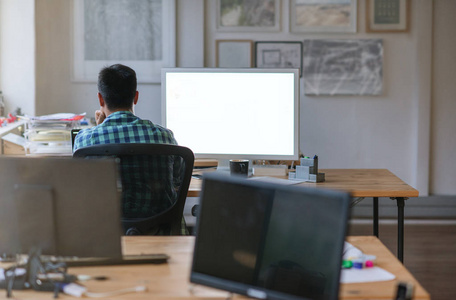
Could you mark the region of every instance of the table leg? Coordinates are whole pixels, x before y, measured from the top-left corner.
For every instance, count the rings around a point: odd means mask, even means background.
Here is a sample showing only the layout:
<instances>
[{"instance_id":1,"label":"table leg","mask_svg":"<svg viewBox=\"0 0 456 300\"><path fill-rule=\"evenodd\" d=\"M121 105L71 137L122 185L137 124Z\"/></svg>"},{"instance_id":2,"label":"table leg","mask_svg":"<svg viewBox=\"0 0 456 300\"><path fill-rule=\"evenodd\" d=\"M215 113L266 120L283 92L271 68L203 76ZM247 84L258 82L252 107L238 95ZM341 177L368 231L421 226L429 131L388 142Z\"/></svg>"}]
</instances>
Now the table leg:
<instances>
[{"instance_id":1,"label":"table leg","mask_svg":"<svg viewBox=\"0 0 456 300\"><path fill-rule=\"evenodd\" d=\"M398 210L398 236L397 255L399 260L403 263L404 245L404 214L405 198L401 197L397 197L399 198L396 198Z\"/></svg>"},{"instance_id":2,"label":"table leg","mask_svg":"<svg viewBox=\"0 0 456 300\"><path fill-rule=\"evenodd\" d=\"M379 227L378 210L378 197L374 197L373 200L373 233L378 239L379 235Z\"/></svg>"}]
</instances>

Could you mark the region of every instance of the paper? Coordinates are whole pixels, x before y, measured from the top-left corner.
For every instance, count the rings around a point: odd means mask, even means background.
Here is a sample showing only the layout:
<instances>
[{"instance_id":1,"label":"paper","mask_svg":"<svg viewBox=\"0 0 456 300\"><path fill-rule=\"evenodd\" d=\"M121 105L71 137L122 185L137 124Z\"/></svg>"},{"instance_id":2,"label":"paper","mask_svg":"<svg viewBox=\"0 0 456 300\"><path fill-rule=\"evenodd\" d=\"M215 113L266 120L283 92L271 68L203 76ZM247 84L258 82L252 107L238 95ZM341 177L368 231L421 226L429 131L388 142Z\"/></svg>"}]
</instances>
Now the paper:
<instances>
[{"instance_id":1,"label":"paper","mask_svg":"<svg viewBox=\"0 0 456 300\"><path fill-rule=\"evenodd\" d=\"M348 269L342 269L341 274L340 283L360 283L380 281L387 281L395 279L395 275L379 267L371 267L373 268L353 269L354 268Z\"/></svg>"},{"instance_id":2,"label":"paper","mask_svg":"<svg viewBox=\"0 0 456 300\"><path fill-rule=\"evenodd\" d=\"M79 120L83 118L86 114L86 113L79 114L69 113L58 113L54 114L40 116L37 116L33 117L25 116L26 119L35 120L45 121L52 120L69 120L67 121Z\"/></svg>"},{"instance_id":3,"label":"paper","mask_svg":"<svg viewBox=\"0 0 456 300\"><path fill-rule=\"evenodd\" d=\"M279 178L271 177L253 177L248 179L251 180L260 181L268 183L273 183L285 185L292 185L302 183L307 181L303 180L291 180Z\"/></svg>"},{"instance_id":4,"label":"paper","mask_svg":"<svg viewBox=\"0 0 456 300\"><path fill-rule=\"evenodd\" d=\"M25 147L25 138L21 136L11 133L8 134L2 137L3 140L8 141L12 143L16 144L20 146Z\"/></svg>"}]
</instances>

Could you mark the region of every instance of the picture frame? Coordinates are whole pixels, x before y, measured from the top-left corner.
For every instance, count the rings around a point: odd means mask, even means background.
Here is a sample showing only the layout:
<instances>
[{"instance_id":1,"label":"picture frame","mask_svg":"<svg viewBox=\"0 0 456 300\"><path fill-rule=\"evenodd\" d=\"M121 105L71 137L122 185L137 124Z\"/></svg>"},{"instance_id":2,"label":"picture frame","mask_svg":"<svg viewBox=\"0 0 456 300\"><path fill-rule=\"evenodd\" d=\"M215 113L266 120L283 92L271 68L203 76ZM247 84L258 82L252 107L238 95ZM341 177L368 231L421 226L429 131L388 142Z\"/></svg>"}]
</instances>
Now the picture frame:
<instances>
[{"instance_id":1,"label":"picture frame","mask_svg":"<svg viewBox=\"0 0 456 300\"><path fill-rule=\"evenodd\" d=\"M290 0L290 31L293 33L300 33L304 32L309 33L353 33L357 31L357 0L341 0L337 1L327 0L321 0L317 1L313 0Z\"/></svg>"},{"instance_id":2,"label":"picture frame","mask_svg":"<svg viewBox=\"0 0 456 300\"><path fill-rule=\"evenodd\" d=\"M72 82L96 82L100 69L113 64L125 64L136 71L138 83L161 83L161 68L166 67L174 67L176 63L176 5L175 0L145 1L132 2L128 4L119 0L113 0L108 3L104 1L94 1L74 0L73 5L72 39L73 45ZM114 10L117 15L110 15ZM100 36L106 37L101 40Z\"/></svg>"},{"instance_id":3,"label":"picture frame","mask_svg":"<svg viewBox=\"0 0 456 300\"><path fill-rule=\"evenodd\" d=\"M366 32L407 32L409 28L410 18L410 11L411 1L407 0L366 0Z\"/></svg>"},{"instance_id":4,"label":"picture frame","mask_svg":"<svg viewBox=\"0 0 456 300\"><path fill-rule=\"evenodd\" d=\"M255 43L255 67L262 68L296 68L300 70L300 76L302 76L303 50L303 43L299 41L259 41Z\"/></svg>"},{"instance_id":5,"label":"picture frame","mask_svg":"<svg viewBox=\"0 0 456 300\"><path fill-rule=\"evenodd\" d=\"M253 40L216 40L216 67L231 68L248 68L253 66Z\"/></svg>"},{"instance_id":6,"label":"picture frame","mask_svg":"<svg viewBox=\"0 0 456 300\"><path fill-rule=\"evenodd\" d=\"M218 31L231 32L276 32L280 31L280 0L260 0L256 1L246 0L216 0L216 28Z\"/></svg>"},{"instance_id":7,"label":"picture frame","mask_svg":"<svg viewBox=\"0 0 456 300\"><path fill-rule=\"evenodd\" d=\"M304 94L314 96L327 95L325 96L344 95L381 95L383 92L383 39L308 39L303 41L303 70Z\"/></svg>"}]
</instances>

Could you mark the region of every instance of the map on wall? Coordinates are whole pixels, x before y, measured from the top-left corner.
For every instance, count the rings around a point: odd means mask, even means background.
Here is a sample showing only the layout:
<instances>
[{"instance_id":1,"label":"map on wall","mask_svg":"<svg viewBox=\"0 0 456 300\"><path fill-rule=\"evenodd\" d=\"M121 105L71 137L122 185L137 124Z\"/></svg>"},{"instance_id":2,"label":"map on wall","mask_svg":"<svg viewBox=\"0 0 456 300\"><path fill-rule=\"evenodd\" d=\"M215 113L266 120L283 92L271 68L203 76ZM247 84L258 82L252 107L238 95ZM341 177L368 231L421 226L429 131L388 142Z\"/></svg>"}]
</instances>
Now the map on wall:
<instances>
[{"instance_id":1,"label":"map on wall","mask_svg":"<svg viewBox=\"0 0 456 300\"><path fill-rule=\"evenodd\" d=\"M118 63L128 65L136 71L138 82L160 82L162 67L175 67L175 0L137 0L133 1L117 0L74 0L74 9L73 70L73 80L78 81L84 81L93 82L97 80L98 73L102 67Z\"/></svg>"},{"instance_id":2,"label":"map on wall","mask_svg":"<svg viewBox=\"0 0 456 300\"><path fill-rule=\"evenodd\" d=\"M146 0L124 1L118 0L102 1L84 0L84 52L86 60L161 60L162 54L162 5L161 1Z\"/></svg>"},{"instance_id":3,"label":"map on wall","mask_svg":"<svg viewBox=\"0 0 456 300\"><path fill-rule=\"evenodd\" d=\"M381 39L336 40L313 39L304 41L303 55L304 63L303 71L304 85L304 93L307 95L381 95L383 87L383 44Z\"/></svg>"}]
</instances>

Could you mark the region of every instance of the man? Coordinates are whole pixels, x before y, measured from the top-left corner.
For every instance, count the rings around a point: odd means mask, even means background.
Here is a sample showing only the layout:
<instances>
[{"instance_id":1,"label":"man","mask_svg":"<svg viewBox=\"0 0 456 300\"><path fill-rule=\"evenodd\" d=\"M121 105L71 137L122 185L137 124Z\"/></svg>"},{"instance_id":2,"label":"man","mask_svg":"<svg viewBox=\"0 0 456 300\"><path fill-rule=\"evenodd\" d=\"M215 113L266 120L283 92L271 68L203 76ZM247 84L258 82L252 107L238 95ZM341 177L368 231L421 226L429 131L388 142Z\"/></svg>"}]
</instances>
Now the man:
<instances>
[{"instance_id":1,"label":"man","mask_svg":"<svg viewBox=\"0 0 456 300\"><path fill-rule=\"evenodd\" d=\"M154 143L177 144L171 131L163 127L154 124L150 121L141 119L133 114L133 106L137 104L139 94L137 90L137 82L135 70L123 65L117 64L105 68L100 71L98 79L98 98L100 106L99 110L95 111L95 117L97 126L89 129L81 130L75 140L74 150L79 148L97 144L118 143Z\"/></svg>"},{"instance_id":2,"label":"man","mask_svg":"<svg viewBox=\"0 0 456 300\"><path fill-rule=\"evenodd\" d=\"M177 144L171 131L150 121L141 119L133 114L134 108L138 101L137 81L135 71L127 66L117 64L101 69L98 78L98 97L100 109L95 112L97 126L81 130L75 138L74 150L97 144L122 143L152 143ZM162 173L167 170L170 162L156 157L153 162L147 157L126 157L122 160L121 168L123 191L122 207L123 217L128 218L140 218L152 216L165 210L175 201L176 193L173 188L172 176ZM152 180L155 187L149 187Z\"/></svg>"}]
</instances>

